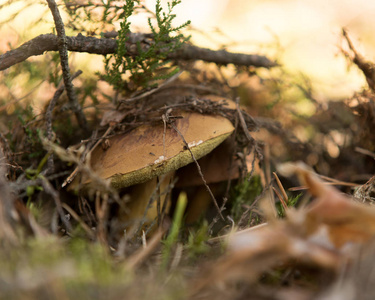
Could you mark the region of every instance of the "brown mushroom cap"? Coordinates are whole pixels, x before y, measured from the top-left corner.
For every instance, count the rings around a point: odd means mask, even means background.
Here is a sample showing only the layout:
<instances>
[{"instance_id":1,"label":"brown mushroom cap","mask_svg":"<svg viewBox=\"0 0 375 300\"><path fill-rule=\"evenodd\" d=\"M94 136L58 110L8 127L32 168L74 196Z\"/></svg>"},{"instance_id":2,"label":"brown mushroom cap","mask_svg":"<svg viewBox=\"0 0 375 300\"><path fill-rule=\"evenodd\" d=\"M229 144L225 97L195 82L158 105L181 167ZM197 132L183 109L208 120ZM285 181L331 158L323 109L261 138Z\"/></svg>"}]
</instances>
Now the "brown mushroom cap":
<instances>
[{"instance_id":1,"label":"brown mushroom cap","mask_svg":"<svg viewBox=\"0 0 375 300\"><path fill-rule=\"evenodd\" d=\"M109 139L110 147L105 150L99 147L94 150L91 156L91 165L93 170L102 178L111 179L112 185L116 188L122 188L143 182L179 168L193 162L193 158L187 149L180 135L172 128L167 127L165 134L165 147L163 144L164 127L162 123L156 126L145 125L141 126L126 134L120 134ZM221 143L233 132L234 128L229 120L220 116L204 115L197 113L180 113L184 118L175 120L175 125L185 139L197 160L210 152Z\"/></svg>"}]
</instances>

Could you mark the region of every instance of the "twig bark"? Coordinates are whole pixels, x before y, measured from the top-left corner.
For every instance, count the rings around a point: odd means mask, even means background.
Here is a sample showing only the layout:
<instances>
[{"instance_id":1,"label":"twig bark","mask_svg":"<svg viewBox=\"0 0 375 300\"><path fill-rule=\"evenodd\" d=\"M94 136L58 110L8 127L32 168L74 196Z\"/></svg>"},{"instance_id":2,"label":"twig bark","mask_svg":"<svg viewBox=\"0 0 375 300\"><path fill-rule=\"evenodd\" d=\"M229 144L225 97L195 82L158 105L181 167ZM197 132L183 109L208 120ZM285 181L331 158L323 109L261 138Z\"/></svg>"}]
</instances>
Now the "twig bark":
<instances>
[{"instance_id":1,"label":"twig bark","mask_svg":"<svg viewBox=\"0 0 375 300\"><path fill-rule=\"evenodd\" d=\"M217 51L186 44L177 51L168 55L168 59L191 60L202 60L207 62L211 62L223 65L232 64L244 66L249 66L270 68L278 65L264 56L228 52L224 50ZM44 34L38 36L15 49L11 50L0 56L0 71L4 70L33 56L43 55L45 51L57 51L59 48L59 41L57 36L53 34ZM85 52L93 54L105 55L115 53L117 46L116 39L105 38L101 39L93 37L86 37L79 33L76 37L65 36L65 40L68 51ZM135 43L127 43L128 54L133 56L137 55L137 48Z\"/></svg>"},{"instance_id":2,"label":"twig bark","mask_svg":"<svg viewBox=\"0 0 375 300\"><path fill-rule=\"evenodd\" d=\"M47 0L48 5L52 13L54 20L56 29L58 36L58 47L59 51L64 83L68 98L72 109L77 119L79 125L84 131L88 132L87 122L86 118L79 103L74 90L70 73L70 70L68 58L68 52L67 39L65 33L65 28L56 3L54 0Z\"/></svg>"},{"instance_id":3,"label":"twig bark","mask_svg":"<svg viewBox=\"0 0 375 300\"><path fill-rule=\"evenodd\" d=\"M367 61L362 55L357 52L355 48L348 35L347 31L344 27L342 30L342 34L343 36L346 40L348 44L350 50L353 52L354 56L353 55L351 56L343 50L342 51L345 55L351 58L351 59L358 67L364 74L367 82L369 86L372 91L375 91L375 73L374 68L375 64L371 61Z\"/></svg>"},{"instance_id":4,"label":"twig bark","mask_svg":"<svg viewBox=\"0 0 375 300\"><path fill-rule=\"evenodd\" d=\"M53 137L52 120L52 113L57 101L62 94L65 89L65 85L63 83L55 92L55 93L49 104L45 114L46 124L46 134L49 141L52 141ZM48 165L46 174L52 173L54 169L53 154L51 154L48 158ZM72 75L71 80L75 79L77 77L82 74L81 70L78 71Z\"/></svg>"},{"instance_id":5,"label":"twig bark","mask_svg":"<svg viewBox=\"0 0 375 300\"><path fill-rule=\"evenodd\" d=\"M72 232L72 227L71 225L65 216L60 198L60 194L56 191L50 182L43 176L41 178L41 183L45 192L52 196L53 200L55 201L56 209L57 213L58 213L63 224L64 224L67 231Z\"/></svg>"}]
</instances>

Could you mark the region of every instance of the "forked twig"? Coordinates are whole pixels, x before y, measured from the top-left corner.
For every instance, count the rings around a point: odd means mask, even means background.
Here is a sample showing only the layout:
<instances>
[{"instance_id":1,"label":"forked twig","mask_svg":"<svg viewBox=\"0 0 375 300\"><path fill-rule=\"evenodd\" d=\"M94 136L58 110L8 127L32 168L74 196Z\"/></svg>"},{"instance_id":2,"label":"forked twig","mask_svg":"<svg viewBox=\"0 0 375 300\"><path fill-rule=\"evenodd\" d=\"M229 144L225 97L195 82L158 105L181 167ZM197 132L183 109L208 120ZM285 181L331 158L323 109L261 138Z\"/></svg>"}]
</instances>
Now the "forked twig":
<instances>
[{"instance_id":1,"label":"forked twig","mask_svg":"<svg viewBox=\"0 0 375 300\"><path fill-rule=\"evenodd\" d=\"M103 139L109 135L112 131L114 127L113 126L109 126L106 131L102 136L102 137L98 139L98 140L95 144L86 154L81 157L81 161L82 163L84 162L86 157L92 153L97 146L101 143ZM73 171L65 180L62 185L62 187L64 187L71 183L74 179L78 173L79 169L79 166L77 166Z\"/></svg>"}]
</instances>

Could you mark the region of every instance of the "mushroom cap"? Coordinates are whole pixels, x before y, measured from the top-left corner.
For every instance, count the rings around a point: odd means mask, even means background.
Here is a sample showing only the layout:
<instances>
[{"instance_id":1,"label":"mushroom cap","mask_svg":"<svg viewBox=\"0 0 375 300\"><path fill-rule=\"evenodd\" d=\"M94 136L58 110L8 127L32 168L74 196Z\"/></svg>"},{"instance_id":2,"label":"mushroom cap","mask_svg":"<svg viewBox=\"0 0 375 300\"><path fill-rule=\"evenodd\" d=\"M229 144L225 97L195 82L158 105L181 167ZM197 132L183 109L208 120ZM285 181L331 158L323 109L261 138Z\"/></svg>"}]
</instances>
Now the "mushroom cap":
<instances>
[{"instance_id":1,"label":"mushroom cap","mask_svg":"<svg viewBox=\"0 0 375 300\"><path fill-rule=\"evenodd\" d=\"M161 124L156 126L144 125L137 128L126 134L120 134L109 139L110 147L105 150L101 147L97 147L92 153L91 158L91 167L100 177L111 180L111 183L114 188L122 188L144 182L155 177L180 168L192 162L193 159L182 138L174 129L167 126L164 137L164 127L162 121ZM199 159L210 152L221 143L234 131L234 127L229 120L221 116L207 115L184 112L180 114L184 117L176 120L174 124L187 143L195 158ZM164 139L165 145L162 144Z\"/></svg>"}]
</instances>

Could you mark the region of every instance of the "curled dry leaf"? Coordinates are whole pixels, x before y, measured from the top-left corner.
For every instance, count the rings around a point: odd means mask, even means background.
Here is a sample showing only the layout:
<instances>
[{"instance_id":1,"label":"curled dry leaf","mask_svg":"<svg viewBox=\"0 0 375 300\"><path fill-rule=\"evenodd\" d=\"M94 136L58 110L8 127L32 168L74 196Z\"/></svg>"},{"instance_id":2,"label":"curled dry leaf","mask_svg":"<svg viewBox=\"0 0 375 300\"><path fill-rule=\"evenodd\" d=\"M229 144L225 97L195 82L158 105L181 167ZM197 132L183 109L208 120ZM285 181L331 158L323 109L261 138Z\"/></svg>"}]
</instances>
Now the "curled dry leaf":
<instances>
[{"instance_id":1,"label":"curled dry leaf","mask_svg":"<svg viewBox=\"0 0 375 300\"><path fill-rule=\"evenodd\" d=\"M366 242L375 235L375 208L366 204L356 202L350 197L340 192L332 186L326 185L320 180L318 176L311 171L304 165L300 163L293 165L287 166L299 176L301 183L309 188L309 192L316 198L306 209L305 213L304 226L307 234L311 236L317 234L321 235L322 231L326 231L328 240L335 250L353 244L362 244Z\"/></svg>"},{"instance_id":2,"label":"curled dry leaf","mask_svg":"<svg viewBox=\"0 0 375 300\"><path fill-rule=\"evenodd\" d=\"M334 272L338 270L341 262L341 257L340 253L315 243L298 234L298 227L286 221L279 220L252 230L247 230L243 232L238 232L229 237L228 244L228 253L226 257L215 263L215 265L203 272L203 276L198 278L193 284L194 293L198 293L213 285L222 284L238 280L245 281L249 284L255 283L259 278L261 274L273 268L292 261L311 266L317 266L330 272Z\"/></svg>"},{"instance_id":3,"label":"curled dry leaf","mask_svg":"<svg viewBox=\"0 0 375 300\"><path fill-rule=\"evenodd\" d=\"M178 132L172 128L167 127L165 133L163 123L157 126L143 125L126 134L122 134L112 137L109 141L110 147L105 150L100 147L94 150L91 156L91 164L93 171L101 177L107 179L111 179L112 185L116 188L121 188L144 182L150 179L180 168L194 161L182 138ZM204 115L196 113L181 113L183 118L175 120L175 126L184 138L196 159L198 159L210 152L221 143L233 132L234 128L230 121L224 117L208 115ZM84 183L90 183L87 179Z\"/></svg>"},{"instance_id":4,"label":"curled dry leaf","mask_svg":"<svg viewBox=\"0 0 375 300\"><path fill-rule=\"evenodd\" d=\"M314 198L311 204L298 209L289 209L285 220L274 220L268 224L254 229L236 233L229 237L229 253L221 262L216 264L204 277L195 291L211 286L213 282L221 282L231 280L242 280L246 278L248 282L254 282L265 271L278 265L283 262L297 261L303 264L316 267L329 272L339 272L347 261L355 256L358 251L352 251L370 243L375 234L375 207L365 204L356 202L352 199L331 186L325 185L316 174L300 163L280 166L279 172L285 175L297 174L302 184L306 185Z\"/></svg>"}]
</instances>

